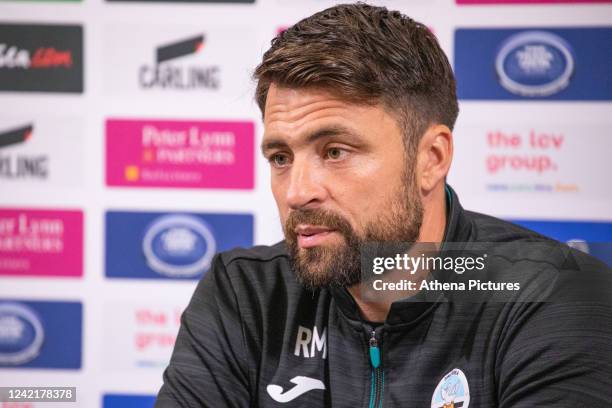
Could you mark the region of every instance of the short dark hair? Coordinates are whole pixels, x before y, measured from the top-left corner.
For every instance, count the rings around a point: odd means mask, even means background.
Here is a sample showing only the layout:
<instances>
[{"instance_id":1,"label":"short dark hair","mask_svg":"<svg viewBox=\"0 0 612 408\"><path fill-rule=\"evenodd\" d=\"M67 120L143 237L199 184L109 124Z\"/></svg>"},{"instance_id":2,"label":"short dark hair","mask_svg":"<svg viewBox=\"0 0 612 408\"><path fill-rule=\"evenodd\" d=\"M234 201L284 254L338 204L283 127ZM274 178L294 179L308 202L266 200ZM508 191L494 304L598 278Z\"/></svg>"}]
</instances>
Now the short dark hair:
<instances>
[{"instance_id":1,"label":"short dark hair","mask_svg":"<svg viewBox=\"0 0 612 408\"><path fill-rule=\"evenodd\" d=\"M398 12L362 3L337 5L306 18L285 30L272 40L270 49L264 54L262 63L255 70L254 77L257 81L256 100L264 116L268 90L272 83L292 88L315 87L327 90L353 102L367 104L381 104L397 115L406 137L406 147L416 147L419 138L431 123L442 123L452 129L458 114L455 79L448 60L431 31L424 25Z\"/></svg>"}]
</instances>

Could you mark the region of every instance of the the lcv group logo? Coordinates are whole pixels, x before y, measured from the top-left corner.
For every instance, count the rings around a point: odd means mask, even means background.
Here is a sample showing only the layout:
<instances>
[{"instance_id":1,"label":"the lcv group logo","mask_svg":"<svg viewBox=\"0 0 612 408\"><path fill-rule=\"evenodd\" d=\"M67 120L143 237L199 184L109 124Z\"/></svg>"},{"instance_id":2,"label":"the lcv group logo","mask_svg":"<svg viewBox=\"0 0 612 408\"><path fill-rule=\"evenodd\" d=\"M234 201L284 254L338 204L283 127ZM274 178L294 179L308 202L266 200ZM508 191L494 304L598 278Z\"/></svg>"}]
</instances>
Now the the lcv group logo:
<instances>
[{"instance_id":1,"label":"the lcv group logo","mask_svg":"<svg viewBox=\"0 0 612 408\"><path fill-rule=\"evenodd\" d=\"M9 91L68 92L73 93L83 93L83 31L81 26L71 25L42 25L0 24L0 91Z\"/></svg>"},{"instance_id":2,"label":"the lcv group logo","mask_svg":"<svg viewBox=\"0 0 612 408\"><path fill-rule=\"evenodd\" d=\"M157 213L117 212L111 211L106 213L106 276L117 278L183 279L199 279L210 267L215 253L237 247L252 247L253 237L253 216L246 214Z\"/></svg>"},{"instance_id":3,"label":"the lcv group logo","mask_svg":"<svg viewBox=\"0 0 612 408\"><path fill-rule=\"evenodd\" d=\"M107 184L112 186L246 189L252 189L254 185L254 124L250 122L176 121L148 120L131 120L111 119L106 122L106 174Z\"/></svg>"},{"instance_id":4,"label":"the lcv group logo","mask_svg":"<svg viewBox=\"0 0 612 408\"><path fill-rule=\"evenodd\" d=\"M105 314L104 319L104 368L110 372L127 372L133 370L153 370L161 373L170 360L180 326L180 321L185 305L165 303L163 299L149 299L145 301L137 299L129 302L122 302L112 301L104 305ZM116 333L121 333L120 337Z\"/></svg>"},{"instance_id":5,"label":"the lcv group logo","mask_svg":"<svg viewBox=\"0 0 612 408\"><path fill-rule=\"evenodd\" d=\"M495 125L479 124L475 125L459 124L455 130L457 136L457 147L454 162L462 171L463 177L458 178L453 182L469 195L510 194L563 194L563 198L604 199L612 198L612 185L606 182L608 153L612 147L612 141L609 136L609 124L580 124L540 123L527 126L500 122ZM589 163L589 166L577 166L576 163ZM589 143L584 142L587 134Z\"/></svg>"},{"instance_id":6,"label":"the lcv group logo","mask_svg":"<svg viewBox=\"0 0 612 408\"><path fill-rule=\"evenodd\" d=\"M460 99L539 99L562 100L612 100L612 78L609 74L609 67L612 62L611 53L601 51L612 49L612 28L547 28L545 29L458 29L455 35L455 71L458 82L458 94Z\"/></svg>"},{"instance_id":7,"label":"the lcv group logo","mask_svg":"<svg viewBox=\"0 0 612 408\"><path fill-rule=\"evenodd\" d=\"M0 300L0 368L40 368L79 369L81 365L82 321L82 304L75 302L52 302L30 301Z\"/></svg>"}]
</instances>

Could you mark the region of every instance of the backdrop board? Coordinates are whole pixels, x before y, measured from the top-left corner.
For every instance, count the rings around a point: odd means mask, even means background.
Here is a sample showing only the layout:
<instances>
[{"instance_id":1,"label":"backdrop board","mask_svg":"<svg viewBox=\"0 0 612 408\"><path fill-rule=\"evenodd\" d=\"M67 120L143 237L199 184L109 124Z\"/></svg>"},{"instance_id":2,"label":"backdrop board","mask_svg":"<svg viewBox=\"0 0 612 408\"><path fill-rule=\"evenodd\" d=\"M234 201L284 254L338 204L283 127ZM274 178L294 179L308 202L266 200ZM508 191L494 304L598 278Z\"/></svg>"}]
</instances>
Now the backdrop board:
<instances>
[{"instance_id":1,"label":"backdrop board","mask_svg":"<svg viewBox=\"0 0 612 408\"><path fill-rule=\"evenodd\" d=\"M274 243L283 238L276 207L269 189L269 166L258 151L263 132L260 113L254 101L252 71L278 31L335 2L325 0L1 0L0 5L0 301L0 385L77 387L77 402L70 407L151 408L175 340L182 313L199 279L204 275L215 253L235 247ZM398 9L425 24L435 33L456 72L461 111L454 132L454 162L448 179L466 208L505 218L605 257L592 242L612 241L612 184L609 180L612 118L612 0L372 0L376 4ZM28 407L60 407L60 403L30 403Z\"/></svg>"}]
</instances>

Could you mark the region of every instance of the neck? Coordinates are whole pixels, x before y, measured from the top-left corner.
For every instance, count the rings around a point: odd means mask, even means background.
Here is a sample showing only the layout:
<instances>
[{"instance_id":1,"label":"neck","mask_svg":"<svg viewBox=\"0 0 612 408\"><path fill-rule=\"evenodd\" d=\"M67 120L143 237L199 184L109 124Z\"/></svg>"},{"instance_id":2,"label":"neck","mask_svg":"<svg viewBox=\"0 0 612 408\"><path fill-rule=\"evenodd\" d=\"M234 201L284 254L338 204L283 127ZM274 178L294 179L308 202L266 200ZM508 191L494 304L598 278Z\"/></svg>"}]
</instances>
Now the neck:
<instances>
[{"instance_id":1,"label":"neck","mask_svg":"<svg viewBox=\"0 0 612 408\"><path fill-rule=\"evenodd\" d=\"M447 215L446 212L446 193L443 184L441 188L437 188L427 197L423 197L423 219L417 242L438 243L442 242L445 232ZM380 296L381 300L376 302L365 301L360 284L356 284L348 288L349 293L351 294L359 308L363 319L372 322L384 322L386 319L393 302L402 298L415 295L419 291L411 291L399 292L391 296Z\"/></svg>"}]
</instances>

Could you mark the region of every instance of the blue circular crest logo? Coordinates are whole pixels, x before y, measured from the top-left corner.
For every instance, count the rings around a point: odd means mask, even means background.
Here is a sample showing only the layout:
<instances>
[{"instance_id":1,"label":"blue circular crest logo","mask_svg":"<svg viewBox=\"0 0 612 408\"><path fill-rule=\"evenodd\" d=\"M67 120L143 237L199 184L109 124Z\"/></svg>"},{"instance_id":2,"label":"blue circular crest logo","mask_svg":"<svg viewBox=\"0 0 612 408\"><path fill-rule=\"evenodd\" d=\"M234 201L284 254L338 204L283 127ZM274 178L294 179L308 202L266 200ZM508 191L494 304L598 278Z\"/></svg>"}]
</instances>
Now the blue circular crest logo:
<instances>
[{"instance_id":1,"label":"blue circular crest logo","mask_svg":"<svg viewBox=\"0 0 612 408\"><path fill-rule=\"evenodd\" d=\"M568 86L575 67L573 54L569 45L565 40L558 36L549 32L539 31L527 31L512 36L505 41L497 55L495 66L501 85L507 90L515 94L528 97L543 97L552 95L562 90Z\"/></svg>"},{"instance_id":2,"label":"blue circular crest logo","mask_svg":"<svg viewBox=\"0 0 612 408\"><path fill-rule=\"evenodd\" d=\"M216 242L210 229L201 219L188 215L166 215L155 220L148 228L144 237L142 247L148 266L157 273L172 277L193 277L207 270L216 251Z\"/></svg>"},{"instance_id":3,"label":"blue circular crest logo","mask_svg":"<svg viewBox=\"0 0 612 408\"><path fill-rule=\"evenodd\" d=\"M36 313L26 306L16 303L0 303L0 364L7 365L20 365L29 362L38 356L44 340L44 332L42 324Z\"/></svg>"}]
</instances>

